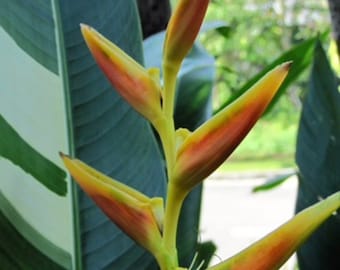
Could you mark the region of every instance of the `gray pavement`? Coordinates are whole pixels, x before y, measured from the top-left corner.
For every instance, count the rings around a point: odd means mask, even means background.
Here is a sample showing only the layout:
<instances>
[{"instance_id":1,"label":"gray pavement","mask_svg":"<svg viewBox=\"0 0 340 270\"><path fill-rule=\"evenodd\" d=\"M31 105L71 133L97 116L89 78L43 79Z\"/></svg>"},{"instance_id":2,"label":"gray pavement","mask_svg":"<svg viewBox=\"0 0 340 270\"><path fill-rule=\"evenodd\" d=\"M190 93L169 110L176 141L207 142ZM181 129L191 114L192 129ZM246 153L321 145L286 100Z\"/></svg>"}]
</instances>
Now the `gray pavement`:
<instances>
[{"instance_id":1,"label":"gray pavement","mask_svg":"<svg viewBox=\"0 0 340 270\"><path fill-rule=\"evenodd\" d=\"M291 218L294 212L297 184L296 178L292 177L279 187L269 191L257 193L250 192L254 186L264 182L265 175L255 178L250 178L250 174L247 178L238 179L234 177L230 180L226 180L220 174L216 174L206 180L203 194L200 237L201 241L212 240L217 245L218 249L212 263L217 263L224 259L233 255L276 228L290 218ZM281 269L293 269L294 259L292 259Z\"/></svg>"}]
</instances>

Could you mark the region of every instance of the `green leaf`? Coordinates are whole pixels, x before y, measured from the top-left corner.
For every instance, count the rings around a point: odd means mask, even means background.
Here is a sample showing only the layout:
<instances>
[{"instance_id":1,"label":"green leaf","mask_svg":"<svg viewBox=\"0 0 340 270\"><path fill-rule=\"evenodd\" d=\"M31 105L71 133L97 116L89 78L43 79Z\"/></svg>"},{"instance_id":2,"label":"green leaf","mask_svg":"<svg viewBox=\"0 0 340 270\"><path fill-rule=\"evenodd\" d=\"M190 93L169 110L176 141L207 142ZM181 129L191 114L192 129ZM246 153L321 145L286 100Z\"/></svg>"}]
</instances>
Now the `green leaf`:
<instances>
[{"instance_id":1,"label":"green leaf","mask_svg":"<svg viewBox=\"0 0 340 270\"><path fill-rule=\"evenodd\" d=\"M340 190L340 95L338 89L338 81L331 68L328 60L319 41L315 49L314 61L309 83L309 88L303 102L303 109L298 134L296 160L299 168L299 188L296 208L297 212L324 198L330 194ZM339 258L340 250L340 219L339 214L330 218L302 247L298 252L298 256L299 266L301 270L326 269L340 269L340 262Z\"/></svg>"},{"instance_id":2,"label":"green leaf","mask_svg":"<svg viewBox=\"0 0 340 270\"><path fill-rule=\"evenodd\" d=\"M0 190L0 239L2 240L0 243L0 264L2 269L26 269L24 270L47 269L53 270L62 269L69 269L71 265L71 256L46 239L26 222L4 197ZM31 242L31 237L35 237L35 241L43 242L45 249L42 251L37 249ZM25 231L23 235L17 231L13 224L19 224L23 227L25 227ZM51 253L55 254L55 259L59 262L54 262L45 254L51 254ZM28 256L32 260L27 260Z\"/></svg>"},{"instance_id":3,"label":"green leaf","mask_svg":"<svg viewBox=\"0 0 340 270\"><path fill-rule=\"evenodd\" d=\"M93 60L80 34L79 23L83 22L92 26L140 62L143 62L142 41L135 1L107 1L94 2L89 0L80 2L64 2L60 7L61 16L64 27L64 46L68 54L68 58L64 60L67 67L73 114L74 150L77 157L92 166L110 176L138 189L149 196L165 196L165 175L159 150L149 124L128 105L112 88L108 81ZM81 249L84 268L89 269L134 269L138 268L152 269L155 263L151 255L137 245L113 224L93 203L82 191L78 193L79 204Z\"/></svg>"},{"instance_id":4,"label":"green leaf","mask_svg":"<svg viewBox=\"0 0 340 270\"><path fill-rule=\"evenodd\" d=\"M53 13L51 2L35 1L0 1L0 49L3 53L0 66L1 96L0 100L1 128L1 139L7 138L7 141L1 143L0 174L0 186L2 201L0 209L2 215L1 226L7 227L9 223L13 228L10 235L0 233L1 252L2 260L11 263L6 269L17 269L17 263L10 251L16 250L15 256L20 262L21 269L29 269L33 265L39 265L40 258L45 257L43 267L54 269L56 264L71 270L73 264L74 234L72 206L72 191L69 178L65 178L65 172L60 169L61 163L58 157L58 151L67 149L66 127L64 109L64 98L61 86L61 80L55 67L58 67L56 45L50 47L50 40L55 40ZM60 188L59 192L65 196L59 196L47 189L39 181ZM29 252L25 249L27 241L35 248L36 252ZM52 62L44 62L44 54L48 51L51 55ZM56 176L63 177L61 181L56 182ZM7 241L8 237L14 241Z\"/></svg>"},{"instance_id":5,"label":"green leaf","mask_svg":"<svg viewBox=\"0 0 340 270\"><path fill-rule=\"evenodd\" d=\"M288 179L292 176L296 174L295 170L294 172L286 173L282 175L276 176L270 179L269 179L264 183L253 188L252 191L253 192L267 191L275 188L282 184Z\"/></svg>"},{"instance_id":6,"label":"green leaf","mask_svg":"<svg viewBox=\"0 0 340 270\"><path fill-rule=\"evenodd\" d=\"M7 33L11 36L16 43L21 48L34 59L42 65L54 73L58 74L58 63L56 55L57 48L56 39L54 32L54 22L52 14L52 8L51 1L38 0L34 1L17 0L13 1L0 0L0 24Z\"/></svg>"},{"instance_id":7,"label":"green leaf","mask_svg":"<svg viewBox=\"0 0 340 270\"><path fill-rule=\"evenodd\" d=\"M43 156L26 142L0 114L0 156L8 159L26 172L30 174L38 181L50 190L61 196L65 196L67 191L66 174L64 171ZM14 183L19 186L20 182Z\"/></svg>"},{"instance_id":8,"label":"green leaf","mask_svg":"<svg viewBox=\"0 0 340 270\"><path fill-rule=\"evenodd\" d=\"M199 243L197 250L197 253L195 259L195 261L193 261L193 266L189 269L207 269L210 263L210 262L216 253L215 253L217 249L216 245L213 242L209 241L205 241L207 242Z\"/></svg>"},{"instance_id":9,"label":"green leaf","mask_svg":"<svg viewBox=\"0 0 340 270\"><path fill-rule=\"evenodd\" d=\"M271 109L279 98L290 84L297 79L300 74L309 66L312 60L313 54L313 50L317 37L313 37L297 45L288 51L284 53L252 78L248 81L232 96L217 109L216 109L214 113L218 112L224 108L229 104L235 100L245 92L262 77L270 70L279 64L288 61L293 61L293 64L288 75L278 91L276 95L266 111L267 113Z\"/></svg>"},{"instance_id":10,"label":"green leaf","mask_svg":"<svg viewBox=\"0 0 340 270\"><path fill-rule=\"evenodd\" d=\"M7 52L0 65L1 84L6 86L6 93L1 92L0 112L20 135L46 157L52 157L51 161L59 165L62 163L57 154L60 150L75 156L99 170L134 187L148 195L164 196L166 180L160 152L149 124L118 96L95 63L86 46L80 32L79 23L87 23L111 39L138 61L143 62L142 42L136 5L134 1L117 0L89 1L42 1L24 0L10 1L0 0L1 15L6 14L1 22L0 35L0 49ZM70 190L66 196L57 199L36 187L34 179L24 176L14 168L0 161L0 179L23 177L23 183L18 190L14 181L1 181L0 186L4 196L9 202L10 206L18 210L20 216L44 237L70 255L72 259L67 269L157 269L154 259L149 253L137 245L112 223L74 183L67 179ZM22 252L19 256L23 267L38 259ZM24 235L30 234L26 228L9 220L19 234ZM33 240L31 242L40 253L47 247ZM55 260L59 265L64 265L52 254L47 254L53 266ZM51 54L54 64L45 63L45 52ZM15 264L1 248L2 258ZM7 243L5 235L0 234L0 243Z\"/></svg>"}]
</instances>

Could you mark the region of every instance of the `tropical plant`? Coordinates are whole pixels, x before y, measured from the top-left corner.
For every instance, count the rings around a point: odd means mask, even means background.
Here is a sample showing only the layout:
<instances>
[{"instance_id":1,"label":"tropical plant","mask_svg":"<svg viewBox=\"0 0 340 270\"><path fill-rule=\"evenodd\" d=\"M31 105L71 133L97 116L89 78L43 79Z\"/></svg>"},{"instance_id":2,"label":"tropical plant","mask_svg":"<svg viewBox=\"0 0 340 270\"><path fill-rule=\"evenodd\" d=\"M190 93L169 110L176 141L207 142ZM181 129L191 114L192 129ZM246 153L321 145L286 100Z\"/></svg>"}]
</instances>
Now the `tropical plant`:
<instances>
[{"instance_id":1,"label":"tropical plant","mask_svg":"<svg viewBox=\"0 0 340 270\"><path fill-rule=\"evenodd\" d=\"M163 56L163 86L160 82L158 69L145 69L107 39L90 27L83 24L82 32L87 44L99 66L112 84L126 101L138 112L149 121L158 134L162 145L166 163L167 175L166 203L164 207L162 197L149 197L128 186L108 177L77 159L60 154L68 170L79 184L117 225L134 240L154 255L161 269L184 269L179 266L176 243L177 229L180 211L185 198L195 186L201 182L225 160L250 130L267 106L288 73L290 62L278 66L269 72L238 99L192 132L182 128L176 129L173 121L176 80L182 61L192 46L201 24L209 1L181 1L170 20L165 37ZM340 206L340 193L338 192L313 207L307 209L269 235L233 257L208 269L277 269L312 232Z\"/></svg>"},{"instance_id":2,"label":"tropical plant","mask_svg":"<svg viewBox=\"0 0 340 270\"><path fill-rule=\"evenodd\" d=\"M56 1L40 6L35 1L15 2L0 2L0 21L4 30L1 34L3 50L13 51L4 62L9 64L1 72L1 80L9 90L1 98L0 146L1 162L1 220L0 262L4 268L35 269L85 268L90 269L156 269L155 261L144 250L135 245L101 213L85 195L67 178L55 153L59 149L79 158L97 169L93 168L78 160L62 154L64 162L79 183L119 227L153 254L163 269L179 268L178 256L181 252L176 243L179 210L186 195L224 160L251 127L269 102L288 71L289 63L276 67L235 102L193 132L183 129L175 130L173 119L176 75L184 57L192 45L204 14L203 10L197 11L202 3L206 7L208 1L197 1L189 8L186 1L181 1L169 27L164 54L164 86L160 85L157 69L146 70L116 46L88 26L82 26L84 36L96 59L112 83L135 110L149 120L160 136L167 164L165 173L161 154L149 124L118 97L110 88L87 55L84 44L80 40L78 25L81 18L111 37L113 32L121 34L114 38L116 43L142 62L140 36L134 1L111 1L72 3L60 3ZM276 269L318 225L339 207L339 193L302 212L275 232L234 257L210 269ZM131 18L130 25L124 22L110 25L101 22L117 21L117 18ZM25 76L26 80L12 81L12 72ZM204 146L213 146L216 151L204 151ZM126 184L113 180L99 171L125 182ZM120 44L121 38L124 34L129 42ZM49 117L41 117L41 111L50 112ZM18 96L26 98L20 102L14 102ZM21 112L20 117L13 113L14 108ZM190 254L195 247L195 242L189 246ZM39 8L22 9L22 5ZM162 198L167 200L163 210ZM40 80L32 80L37 73ZM21 189L16 188L22 178ZM13 61L13 55L22 61ZM47 101L40 102L45 94ZM192 219L189 213L185 218ZM23 20L14 20L20 16ZM191 23L195 24L194 32ZM54 90L46 93L46 89Z\"/></svg>"}]
</instances>

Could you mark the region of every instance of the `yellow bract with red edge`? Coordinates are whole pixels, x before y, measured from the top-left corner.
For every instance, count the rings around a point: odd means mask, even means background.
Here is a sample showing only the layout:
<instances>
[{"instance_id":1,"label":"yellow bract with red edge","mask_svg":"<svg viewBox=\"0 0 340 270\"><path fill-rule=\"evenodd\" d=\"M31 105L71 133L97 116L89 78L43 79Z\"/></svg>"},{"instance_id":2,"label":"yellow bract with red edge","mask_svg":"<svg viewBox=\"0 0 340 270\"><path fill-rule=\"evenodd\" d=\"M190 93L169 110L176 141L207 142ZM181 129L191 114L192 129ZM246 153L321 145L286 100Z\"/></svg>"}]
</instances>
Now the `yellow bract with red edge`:
<instances>
[{"instance_id":1,"label":"yellow bract with red edge","mask_svg":"<svg viewBox=\"0 0 340 270\"><path fill-rule=\"evenodd\" d=\"M189 191L219 167L245 137L267 107L282 83L288 73L291 63L287 62L271 70L245 93L230 105L213 117L184 139L182 145L178 148L173 180L179 186Z\"/></svg>"},{"instance_id":2,"label":"yellow bract with red edge","mask_svg":"<svg viewBox=\"0 0 340 270\"><path fill-rule=\"evenodd\" d=\"M148 70L143 67L118 47L88 25L81 24L81 30L84 38L95 60L106 76L122 97L137 111L154 124L161 116L161 88L158 77L154 74L157 74L154 69Z\"/></svg>"},{"instance_id":3,"label":"yellow bract with red edge","mask_svg":"<svg viewBox=\"0 0 340 270\"><path fill-rule=\"evenodd\" d=\"M163 199L158 197L154 198L150 198L132 188L101 173L77 159L73 159L66 155L60 154L65 165L72 176L82 188L95 202L114 223L118 226L128 235L138 243L153 253L159 249L161 242L161 234L163 218Z\"/></svg>"}]
</instances>

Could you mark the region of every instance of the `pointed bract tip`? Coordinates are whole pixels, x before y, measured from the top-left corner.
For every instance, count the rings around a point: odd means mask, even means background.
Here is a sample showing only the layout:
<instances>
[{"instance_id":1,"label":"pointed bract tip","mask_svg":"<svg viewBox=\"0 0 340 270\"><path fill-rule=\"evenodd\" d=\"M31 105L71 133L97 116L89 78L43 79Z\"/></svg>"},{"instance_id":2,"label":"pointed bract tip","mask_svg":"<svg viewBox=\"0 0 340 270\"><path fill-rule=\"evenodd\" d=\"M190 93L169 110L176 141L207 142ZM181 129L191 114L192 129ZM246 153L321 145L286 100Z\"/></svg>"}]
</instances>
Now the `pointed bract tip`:
<instances>
[{"instance_id":1,"label":"pointed bract tip","mask_svg":"<svg viewBox=\"0 0 340 270\"><path fill-rule=\"evenodd\" d=\"M282 64L286 70L290 70L291 66L292 68L293 62L294 61L288 61Z\"/></svg>"},{"instance_id":2,"label":"pointed bract tip","mask_svg":"<svg viewBox=\"0 0 340 270\"><path fill-rule=\"evenodd\" d=\"M80 22L80 27L81 31L84 31L84 29L90 27L88 25L81 23Z\"/></svg>"},{"instance_id":3,"label":"pointed bract tip","mask_svg":"<svg viewBox=\"0 0 340 270\"><path fill-rule=\"evenodd\" d=\"M60 151L59 152L59 156L63 159L67 158L70 159L72 158L68 155Z\"/></svg>"},{"instance_id":4,"label":"pointed bract tip","mask_svg":"<svg viewBox=\"0 0 340 270\"><path fill-rule=\"evenodd\" d=\"M87 34L85 33L91 32L92 28L92 27L86 24L80 23L80 29L83 35L83 36Z\"/></svg>"}]
</instances>

